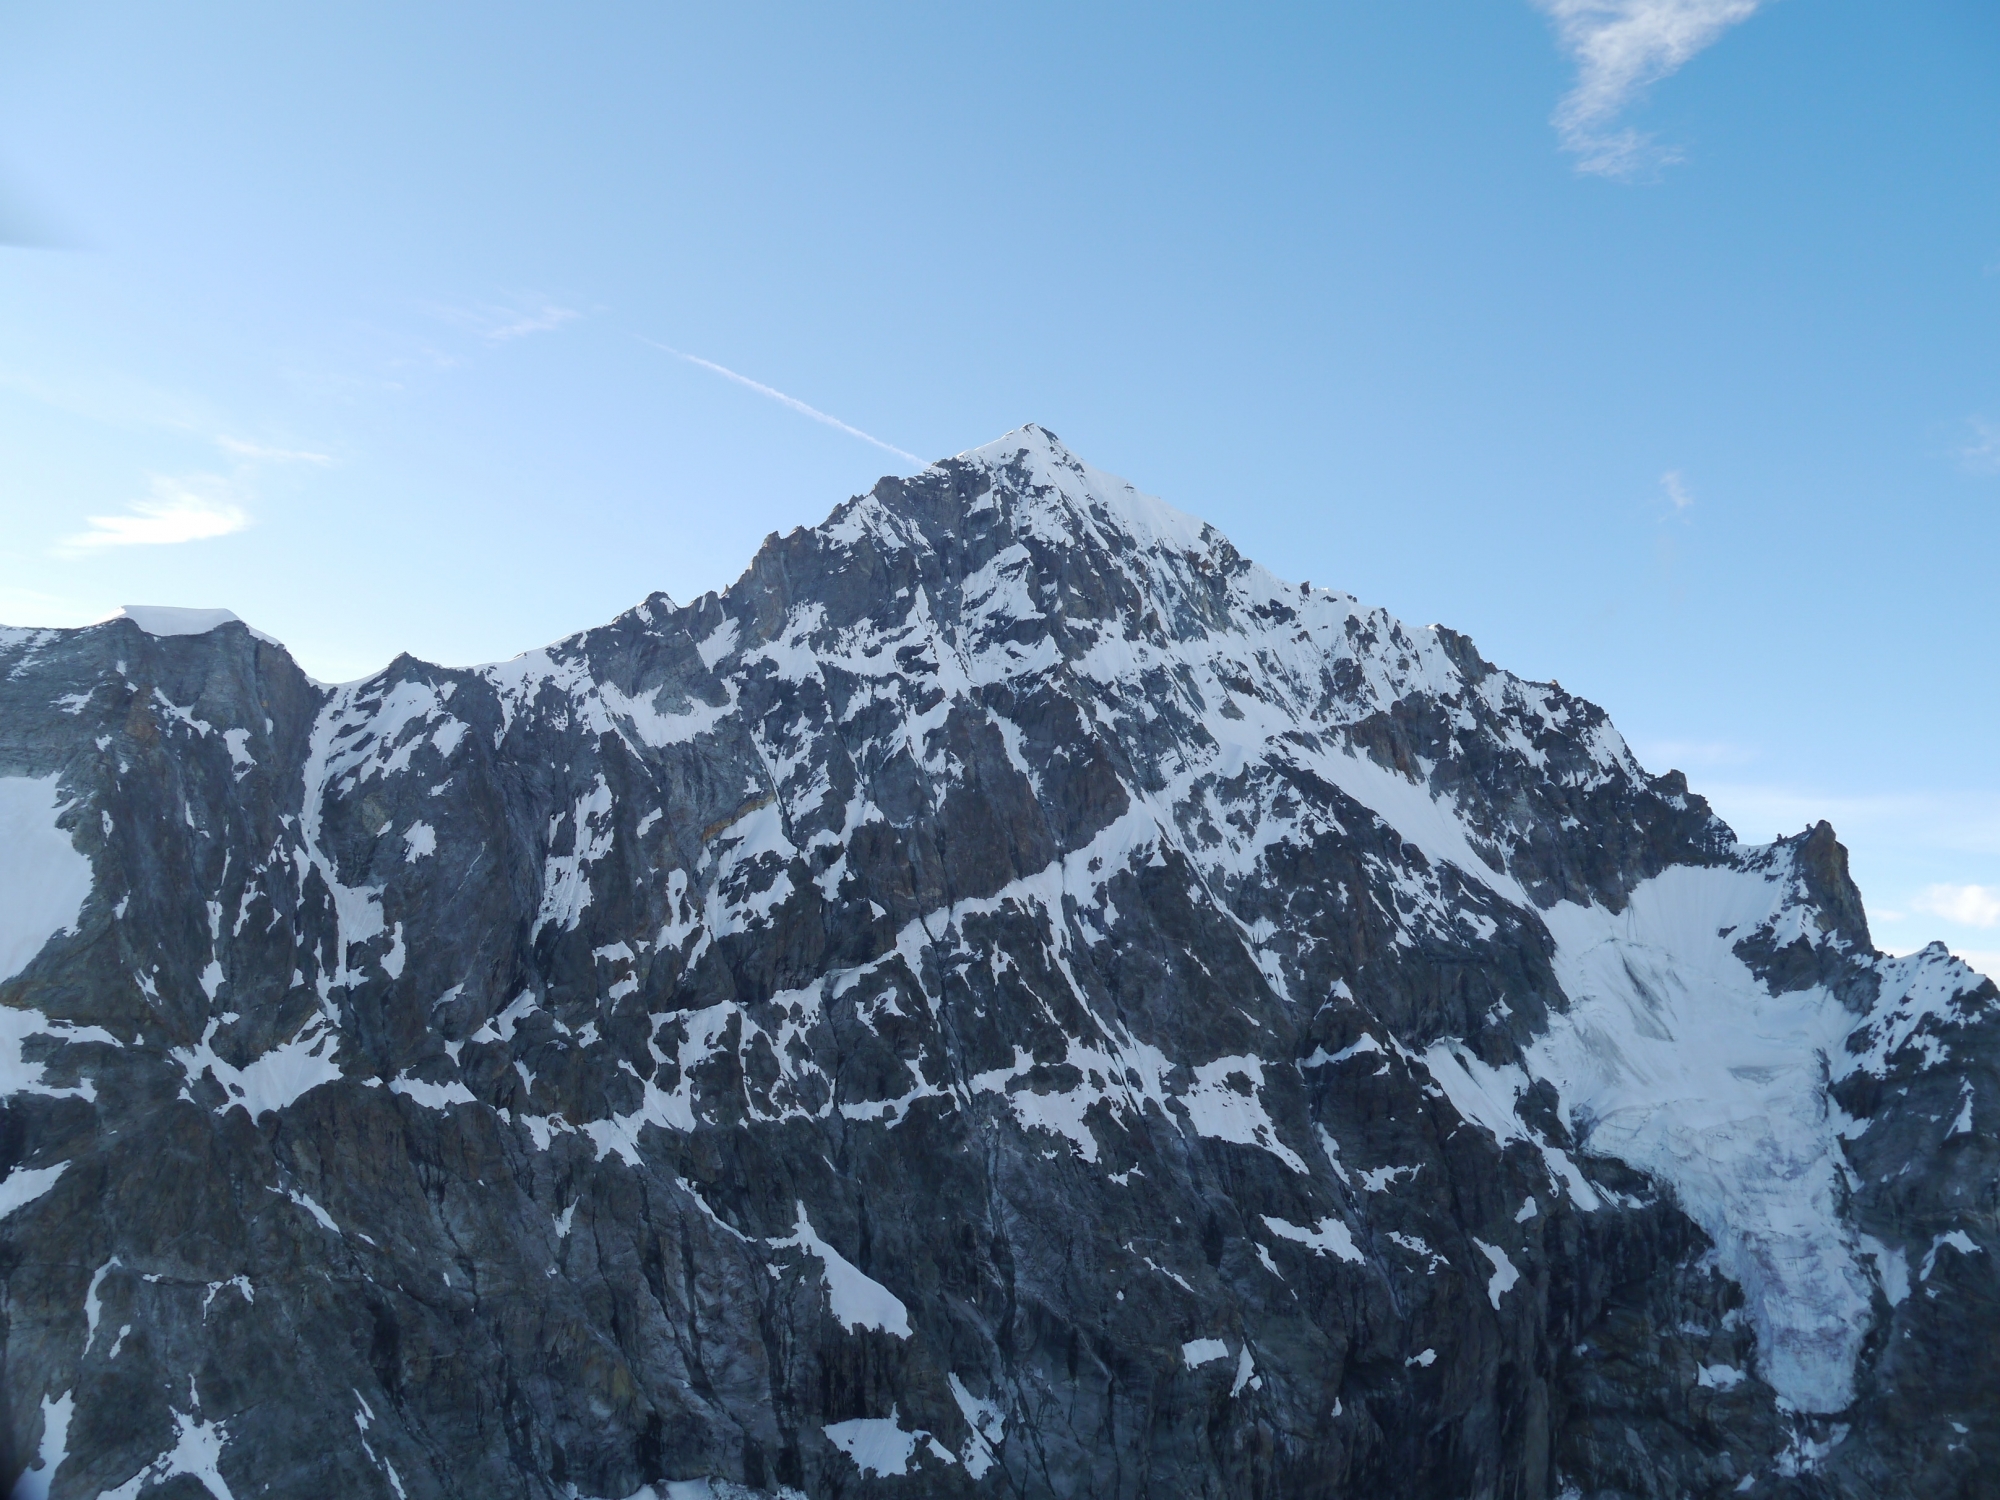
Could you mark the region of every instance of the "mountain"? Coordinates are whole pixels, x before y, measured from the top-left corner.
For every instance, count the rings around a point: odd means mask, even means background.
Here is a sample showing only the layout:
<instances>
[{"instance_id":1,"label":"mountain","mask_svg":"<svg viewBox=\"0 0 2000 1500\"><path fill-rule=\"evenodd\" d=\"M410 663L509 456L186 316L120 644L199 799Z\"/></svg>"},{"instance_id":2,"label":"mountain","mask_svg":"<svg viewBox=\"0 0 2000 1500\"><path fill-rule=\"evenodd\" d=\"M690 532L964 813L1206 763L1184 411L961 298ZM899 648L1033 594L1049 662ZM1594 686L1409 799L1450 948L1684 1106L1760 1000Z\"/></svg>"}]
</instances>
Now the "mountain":
<instances>
[{"instance_id":1,"label":"mountain","mask_svg":"<svg viewBox=\"0 0 2000 1500\"><path fill-rule=\"evenodd\" d=\"M450 670L403 657L367 681L328 687L231 615L138 609L87 630L10 630L0 641L0 1215L6 1464L19 1497L311 1497L1170 1496L1243 1497L1978 1496L2000 1471L1999 992L1942 950L1881 955L1831 828L1746 847L1676 773L1649 776L1596 706L1488 665L1466 638L1273 577L1205 525L1093 469L1033 426L844 503L823 525L769 538L741 581L682 607L657 594L608 624L497 666Z\"/></svg>"}]
</instances>

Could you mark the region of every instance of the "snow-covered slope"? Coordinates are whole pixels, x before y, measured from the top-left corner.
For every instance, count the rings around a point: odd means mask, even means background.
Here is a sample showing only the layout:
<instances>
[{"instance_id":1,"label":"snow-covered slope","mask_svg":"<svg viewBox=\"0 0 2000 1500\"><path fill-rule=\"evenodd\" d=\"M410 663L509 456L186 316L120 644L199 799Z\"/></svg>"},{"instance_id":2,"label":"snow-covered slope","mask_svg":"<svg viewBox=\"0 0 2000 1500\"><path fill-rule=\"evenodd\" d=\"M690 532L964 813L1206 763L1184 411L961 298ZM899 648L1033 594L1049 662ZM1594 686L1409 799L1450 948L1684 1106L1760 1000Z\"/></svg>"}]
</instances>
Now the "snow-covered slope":
<instances>
[{"instance_id":1,"label":"snow-covered slope","mask_svg":"<svg viewBox=\"0 0 2000 1500\"><path fill-rule=\"evenodd\" d=\"M85 631L8 635L0 774L22 834L14 1017L21 1201L1 1222L51 1264L7 1348L16 1452L68 1444L55 1484L136 1484L199 1430L237 1494L338 1471L349 1493L607 1495L696 1478L812 1493L1556 1494L1933 1492L1997 1454L1990 1373L1965 1377L1961 1343L1996 1328L1989 1135L2000 996L1947 955L1878 956L1830 829L1746 848L1673 773L1651 777L1594 705L1490 666L1463 637L1276 579L1207 526L1084 464L1033 426L846 503L822 525L770 541L738 585L681 607L658 595L603 628L470 672L402 660L368 681L326 688L237 621L130 616ZM215 1361L227 1346L311 1395L277 1411ZM245 1204L240 1224L175 1239L191 1195ZM170 1183L131 1142L179 1141ZM145 1342L100 1348L113 1319Z\"/></svg>"}]
</instances>

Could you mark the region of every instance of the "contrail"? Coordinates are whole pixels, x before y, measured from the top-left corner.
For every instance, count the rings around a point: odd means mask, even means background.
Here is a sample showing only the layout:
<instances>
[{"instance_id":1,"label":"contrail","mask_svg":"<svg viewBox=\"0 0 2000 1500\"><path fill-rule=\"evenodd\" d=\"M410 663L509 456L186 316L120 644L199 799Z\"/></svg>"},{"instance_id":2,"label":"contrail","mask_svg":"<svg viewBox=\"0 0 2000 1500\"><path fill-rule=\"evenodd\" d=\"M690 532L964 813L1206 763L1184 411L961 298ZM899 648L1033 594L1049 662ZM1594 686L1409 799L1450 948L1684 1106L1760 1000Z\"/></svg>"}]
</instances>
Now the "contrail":
<instances>
[{"instance_id":1,"label":"contrail","mask_svg":"<svg viewBox=\"0 0 2000 1500\"><path fill-rule=\"evenodd\" d=\"M915 455L886 442L782 392L709 360L676 349L641 335L633 335L648 345L719 375L778 402L814 420L853 436L920 467L926 462Z\"/></svg>"}]
</instances>

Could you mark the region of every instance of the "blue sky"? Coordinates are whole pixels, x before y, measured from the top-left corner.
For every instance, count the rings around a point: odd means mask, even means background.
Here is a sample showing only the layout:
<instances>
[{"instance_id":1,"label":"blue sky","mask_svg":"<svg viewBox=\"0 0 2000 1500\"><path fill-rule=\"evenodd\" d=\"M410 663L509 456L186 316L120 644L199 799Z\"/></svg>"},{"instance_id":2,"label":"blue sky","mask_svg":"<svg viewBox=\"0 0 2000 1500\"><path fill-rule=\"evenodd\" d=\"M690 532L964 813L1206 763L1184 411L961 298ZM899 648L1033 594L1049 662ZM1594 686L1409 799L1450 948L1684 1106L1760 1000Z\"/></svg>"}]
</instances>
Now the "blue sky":
<instances>
[{"instance_id":1,"label":"blue sky","mask_svg":"<svg viewBox=\"0 0 2000 1500\"><path fill-rule=\"evenodd\" d=\"M0 620L82 624L125 602L231 606L330 680L364 675L402 650L453 664L502 657L604 619L656 587L683 599L733 580L766 532L812 522L879 475L1040 420L1090 460L1213 522L1274 569L1469 632L1490 659L1603 702L1651 767L1680 766L1748 839L1830 818L1852 848L1881 942L1902 949L1938 937L2000 969L2000 769L1994 585L2000 518L2000 11L1982 0L1400 0L1257 7L1186 6L114 5L75 1L0 6L0 316ZM829 426L713 366L839 419Z\"/></svg>"}]
</instances>

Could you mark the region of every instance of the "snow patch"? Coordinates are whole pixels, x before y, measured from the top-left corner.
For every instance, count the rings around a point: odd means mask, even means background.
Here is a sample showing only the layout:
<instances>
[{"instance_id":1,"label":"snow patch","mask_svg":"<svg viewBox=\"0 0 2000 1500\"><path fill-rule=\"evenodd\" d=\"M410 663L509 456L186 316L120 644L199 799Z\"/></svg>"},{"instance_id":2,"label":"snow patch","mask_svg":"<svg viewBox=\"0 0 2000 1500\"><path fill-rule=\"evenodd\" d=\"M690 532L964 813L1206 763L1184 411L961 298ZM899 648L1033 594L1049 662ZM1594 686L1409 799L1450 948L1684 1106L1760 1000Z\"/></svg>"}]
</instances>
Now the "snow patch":
<instances>
[{"instance_id":1,"label":"snow patch","mask_svg":"<svg viewBox=\"0 0 2000 1500\"><path fill-rule=\"evenodd\" d=\"M1920 1266L1919 1280L1927 1282L1934 1271L1939 1250L1946 1247L1952 1248L1963 1257L1982 1252L1982 1248L1963 1230L1954 1230L1935 1237ZM4 1192L4 1184L0 1184L0 1192Z\"/></svg>"},{"instance_id":2,"label":"snow patch","mask_svg":"<svg viewBox=\"0 0 2000 1500\"><path fill-rule=\"evenodd\" d=\"M901 1477L906 1475L920 1442L946 1463L956 1463L954 1456L924 1430L905 1430L899 1426L899 1410L894 1405L889 1418L859 1418L825 1426L822 1430L830 1441L853 1460L863 1474L881 1477Z\"/></svg>"},{"instance_id":3,"label":"snow patch","mask_svg":"<svg viewBox=\"0 0 2000 1500\"><path fill-rule=\"evenodd\" d=\"M0 981L21 973L53 937L74 931L93 885L92 865L55 821L66 808L58 789L59 771L40 778L0 776L0 847L6 854L0 861Z\"/></svg>"},{"instance_id":4,"label":"snow patch","mask_svg":"<svg viewBox=\"0 0 2000 1500\"><path fill-rule=\"evenodd\" d=\"M1185 1342L1181 1348L1186 1368L1194 1369L1208 1363L1228 1358L1228 1345L1220 1339L1203 1338Z\"/></svg>"},{"instance_id":5,"label":"snow patch","mask_svg":"<svg viewBox=\"0 0 2000 1500\"><path fill-rule=\"evenodd\" d=\"M308 1195L296 1189L291 1189L288 1194L289 1200L303 1209L323 1228L337 1234L342 1233L337 1223L327 1211Z\"/></svg>"},{"instance_id":6,"label":"snow patch","mask_svg":"<svg viewBox=\"0 0 2000 1500\"><path fill-rule=\"evenodd\" d=\"M86 1077L75 1087L56 1087L45 1082L46 1063L29 1063L24 1056L24 1044L32 1037L46 1036L68 1044L90 1041L118 1046L117 1038L102 1028L51 1020L42 1013L31 1009L0 1006L0 1099L24 1092L53 1097L71 1097L95 1100L95 1085Z\"/></svg>"},{"instance_id":7,"label":"snow patch","mask_svg":"<svg viewBox=\"0 0 2000 1500\"><path fill-rule=\"evenodd\" d=\"M1261 1148L1277 1157L1298 1174L1310 1174L1306 1162L1280 1140L1259 1094L1264 1082L1264 1061L1254 1056L1221 1057L1194 1069L1195 1082L1179 1100L1198 1135Z\"/></svg>"},{"instance_id":8,"label":"snow patch","mask_svg":"<svg viewBox=\"0 0 2000 1500\"><path fill-rule=\"evenodd\" d=\"M1336 1218L1322 1218L1315 1228L1304 1228L1265 1214L1262 1221L1273 1233L1312 1249L1317 1256L1331 1252L1339 1259L1353 1263L1361 1263L1364 1258L1346 1225Z\"/></svg>"},{"instance_id":9,"label":"snow patch","mask_svg":"<svg viewBox=\"0 0 2000 1500\"><path fill-rule=\"evenodd\" d=\"M102 1310L100 1291L103 1282L111 1270L121 1264L115 1256L95 1270L86 1290L85 1309L87 1332L83 1353L87 1355L94 1341Z\"/></svg>"},{"instance_id":10,"label":"snow patch","mask_svg":"<svg viewBox=\"0 0 2000 1500\"><path fill-rule=\"evenodd\" d=\"M12 1492L12 1500L47 1500L51 1485L67 1456L67 1433L74 1411L74 1390L55 1400L45 1396L41 1400L42 1434L34 1463L19 1476Z\"/></svg>"},{"instance_id":11,"label":"snow patch","mask_svg":"<svg viewBox=\"0 0 2000 1500\"><path fill-rule=\"evenodd\" d=\"M212 1041L222 1021L211 1019L200 1042L193 1046L171 1049L170 1056L180 1064L190 1084L207 1072L228 1096L216 1109L218 1115L242 1106L254 1122L264 1114L281 1111L315 1088L339 1080L343 1075L334 1057L340 1040L338 1031L318 1017L293 1038L274 1047L240 1068L227 1063L213 1050Z\"/></svg>"},{"instance_id":12,"label":"snow patch","mask_svg":"<svg viewBox=\"0 0 2000 1500\"><path fill-rule=\"evenodd\" d=\"M179 1475L190 1477L202 1484L216 1500L234 1500L233 1494L218 1470L227 1436L223 1422L205 1423L197 1416L172 1410L176 1431L174 1446L165 1451L116 1489L102 1491L98 1500L137 1500L142 1493Z\"/></svg>"},{"instance_id":13,"label":"snow patch","mask_svg":"<svg viewBox=\"0 0 2000 1500\"><path fill-rule=\"evenodd\" d=\"M948 1373L948 1386L971 1432L959 1456L969 1475L976 1482L997 1462L997 1449L1004 1436L1005 1418L1001 1408L991 1400L974 1397L955 1373Z\"/></svg>"},{"instance_id":14,"label":"snow patch","mask_svg":"<svg viewBox=\"0 0 2000 1500\"><path fill-rule=\"evenodd\" d=\"M815 1233L803 1203L798 1201L795 1233L787 1238L769 1241L772 1248L797 1247L822 1260L832 1316L851 1332L865 1327L906 1339L912 1336L906 1306L894 1294L850 1263Z\"/></svg>"},{"instance_id":15,"label":"snow patch","mask_svg":"<svg viewBox=\"0 0 2000 1500\"><path fill-rule=\"evenodd\" d=\"M1493 1273L1488 1282L1487 1293L1492 1306L1497 1310L1500 1306L1502 1296L1516 1285L1520 1278L1519 1272L1503 1250L1474 1236L1473 1243L1487 1258L1493 1267Z\"/></svg>"},{"instance_id":16,"label":"snow patch","mask_svg":"<svg viewBox=\"0 0 2000 1500\"><path fill-rule=\"evenodd\" d=\"M391 1081L389 1086L392 1093L409 1098L418 1105L431 1110L444 1111L456 1105L471 1104L479 1102L465 1084L457 1080L439 1084L411 1078L404 1074Z\"/></svg>"},{"instance_id":17,"label":"snow patch","mask_svg":"<svg viewBox=\"0 0 2000 1500\"><path fill-rule=\"evenodd\" d=\"M69 1162L62 1162L49 1167L32 1169L16 1167L0 1182L0 1219L3 1219L45 1195L68 1168Z\"/></svg>"},{"instance_id":18,"label":"snow patch","mask_svg":"<svg viewBox=\"0 0 2000 1500\"><path fill-rule=\"evenodd\" d=\"M1247 1345L1240 1350L1238 1364L1230 1392L1231 1399L1239 1396L1244 1389L1260 1389L1262 1385L1262 1378L1256 1374L1254 1360Z\"/></svg>"}]
</instances>

